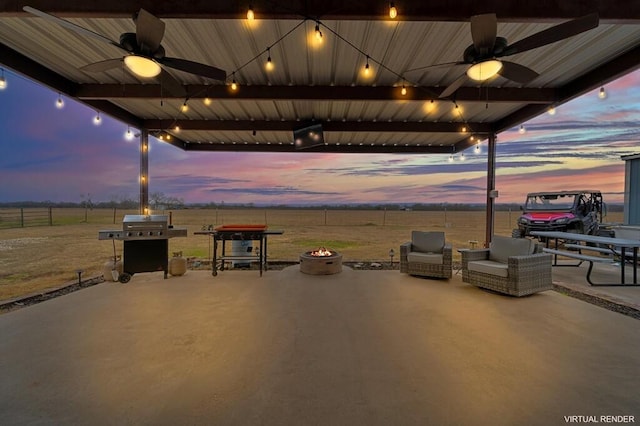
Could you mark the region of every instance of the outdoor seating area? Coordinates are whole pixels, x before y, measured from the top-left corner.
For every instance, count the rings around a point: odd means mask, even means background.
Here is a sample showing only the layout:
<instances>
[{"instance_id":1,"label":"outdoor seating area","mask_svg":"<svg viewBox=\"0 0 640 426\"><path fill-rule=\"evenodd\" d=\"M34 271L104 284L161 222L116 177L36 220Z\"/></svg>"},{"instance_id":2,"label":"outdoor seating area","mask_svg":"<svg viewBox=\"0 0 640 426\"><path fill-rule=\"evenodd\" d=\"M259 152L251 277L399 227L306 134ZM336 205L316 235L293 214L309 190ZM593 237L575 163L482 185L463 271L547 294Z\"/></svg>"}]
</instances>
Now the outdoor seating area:
<instances>
[{"instance_id":1,"label":"outdoor seating area","mask_svg":"<svg viewBox=\"0 0 640 426\"><path fill-rule=\"evenodd\" d=\"M463 281L475 286L518 297L552 289L552 256L542 252L542 247L533 239L495 236L488 249L458 249L462 256L461 268ZM401 245L400 272L415 276L448 279L452 277L452 245L445 243L445 233L438 231L412 231L411 240Z\"/></svg>"}]
</instances>

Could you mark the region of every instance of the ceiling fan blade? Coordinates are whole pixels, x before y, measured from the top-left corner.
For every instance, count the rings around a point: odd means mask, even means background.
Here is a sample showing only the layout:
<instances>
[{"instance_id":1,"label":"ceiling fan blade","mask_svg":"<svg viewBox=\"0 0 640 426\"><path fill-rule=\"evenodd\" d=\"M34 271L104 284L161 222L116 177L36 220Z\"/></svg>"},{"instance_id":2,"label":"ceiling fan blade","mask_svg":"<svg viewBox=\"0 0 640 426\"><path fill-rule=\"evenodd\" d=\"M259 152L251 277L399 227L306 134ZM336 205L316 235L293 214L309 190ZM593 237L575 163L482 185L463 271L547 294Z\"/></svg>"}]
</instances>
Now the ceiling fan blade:
<instances>
[{"instance_id":1,"label":"ceiling fan blade","mask_svg":"<svg viewBox=\"0 0 640 426\"><path fill-rule=\"evenodd\" d=\"M499 56L507 56L526 51L550 44L570 37L597 27L599 24L599 17L597 13L594 13L560 24L539 32L514 43L506 48Z\"/></svg>"},{"instance_id":2,"label":"ceiling fan blade","mask_svg":"<svg viewBox=\"0 0 640 426\"><path fill-rule=\"evenodd\" d=\"M110 44L124 50L120 44L102 35L68 21L26 5L23 9L26 12L42 18L46 19L72 31Z\"/></svg>"},{"instance_id":3,"label":"ceiling fan blade","mask_svg":"<svg viewBox=\"0 0 640 426\"><path fill-rule=\"evenodd\" d=\"M92 73L102 72L117 68L121 68L123 63L123 58L117 58L113 59L110 59L89 64L79 68L80 70L85 72Z\"/></svg>"},{"instance_id":4,"label":"ceiling fan blade","mask_svg":"<svg viewBox=\"0 0 640 426\"><path fill-rule=\"evenodd\" d=\"M422 70L430 69L432 68L449 67L463 65L468 65L466 62L458 61L455 62L441 63L429 65L421 67L413 68L406 71L404 72L407 73Z\"/></svg>"},{"instance_id":5,"label":"ceiling fan blade","mask_svg":"<svg viewBox=\"0 0 640 426\"><path fill-rule=\"evenodd\" d=\"M171 95L178 97L186 97L186 91L179 81L174 78L171 74L163 69L158 77L162 87L162 90Z\"/></svg>"},{"instance_id":6,"label":"ceiling fan blade","mask_svg":"<svg viewBox=\"0 0 640 426\"><path fill-rule=\"evenodd\" d=\"M178 58L165 57L159 60L159 62L164 65L178 70L193 74L198 75L216 80L222 81L226 80L226 72L221 69L200 63Z\"/></svg>"},{"instance_id":7,"label":"ceiling fan blade","mask_svg":"<svg viewBox=\"0 0 640 426\"><path fill-rule=\"evenodd\" d=\"M515 63L507 61L502 61L502 67L498 74L507 79L520 83L528 83L533 80L539 76L539 74L533 70L525 66Z\"/></svg>"},{"instance_id":8,"label":"ceiling fan blade","mask_svg":"<svg viewBox=\"0 0 640 426\"><path fill-rule=\"evenodd\" d=\"M456 91L467 81L467 77L466 72L465 72L446 88L445 89L439 96L439 98L446 98L450 96Z\"/></svg>"},{"instance_id":9,"label":"ceiling fan blade","mask_svg":"<svg viewBox=\"0 0 640 426\"><path fill-rule=\"evenodd\" d=\"M478 15L472 16L470 20L471 24L471 33L474 46L478 54L483 57L489 55L493 50L493 49L497 34L497 18L495 14L484 14L482 15Z\"/></svg>"},{"instance_id":10,"label":"ceiling fan blade","mask_svg":"<svg viewBox=\"0 0 640 426\"><path fill-rule=\"evenodd\" d=\"M136 28L136 37L139 47L143 50L148 49L150 54L156 52L160 45L165 31L165 23L150 13L143 9L140 9L135 18Z\"/></svg>"}]
</instances>

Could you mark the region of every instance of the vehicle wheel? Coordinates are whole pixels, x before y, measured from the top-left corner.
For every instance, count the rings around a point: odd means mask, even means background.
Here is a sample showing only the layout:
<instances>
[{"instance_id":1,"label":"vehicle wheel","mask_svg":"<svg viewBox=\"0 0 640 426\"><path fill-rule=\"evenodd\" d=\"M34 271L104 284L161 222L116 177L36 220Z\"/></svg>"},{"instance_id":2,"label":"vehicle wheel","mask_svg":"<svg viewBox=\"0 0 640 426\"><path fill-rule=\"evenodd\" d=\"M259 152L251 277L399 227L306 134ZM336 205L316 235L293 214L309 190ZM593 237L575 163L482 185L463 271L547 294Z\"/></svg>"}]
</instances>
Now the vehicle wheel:
<instances>
[{"instance_id":1,"label":"vehicle wheel","mask_svg":"<svg viewBox=\"0 0 640 426\"><path fill-rule=\"evenodd\" d=\"M519 229L513 229L512 232L512 238L523 238L524 236L521 230Z\"/></svg>"},{"instance_id":2,"label":"vehicle wheel","mask_svg":"<svg viewBox=\"0 0 640 426\"><path fill-rule=\"evenodd\" d=\"M122 273L119 277L119 282L124 284L129 282L131 278L131 274L124 272L126 273Z\"/></svg>"}]
</instances>

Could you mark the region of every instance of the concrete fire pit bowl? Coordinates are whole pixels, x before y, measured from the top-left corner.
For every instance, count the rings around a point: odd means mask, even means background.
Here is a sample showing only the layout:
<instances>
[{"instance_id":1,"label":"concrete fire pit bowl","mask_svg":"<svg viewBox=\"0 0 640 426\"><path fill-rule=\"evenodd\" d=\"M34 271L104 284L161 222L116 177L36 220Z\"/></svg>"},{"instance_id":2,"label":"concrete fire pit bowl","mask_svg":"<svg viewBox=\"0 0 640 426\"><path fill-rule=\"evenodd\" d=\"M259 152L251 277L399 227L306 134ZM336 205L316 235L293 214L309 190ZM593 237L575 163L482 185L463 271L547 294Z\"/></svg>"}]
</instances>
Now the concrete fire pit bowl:
<instances>
[{"instance_id":1,"label":"concrete fire pit bowl","mask_svg":"<svg viewBox=\"0 0 640 426\"><path fill-rule=\"evenodd\" d=\"M330 275L340 273L342 270L342 256L340 253L322 248L317 250L306 252L300 255L300 272L311 275Z\"/></svg>"}]
</instances>

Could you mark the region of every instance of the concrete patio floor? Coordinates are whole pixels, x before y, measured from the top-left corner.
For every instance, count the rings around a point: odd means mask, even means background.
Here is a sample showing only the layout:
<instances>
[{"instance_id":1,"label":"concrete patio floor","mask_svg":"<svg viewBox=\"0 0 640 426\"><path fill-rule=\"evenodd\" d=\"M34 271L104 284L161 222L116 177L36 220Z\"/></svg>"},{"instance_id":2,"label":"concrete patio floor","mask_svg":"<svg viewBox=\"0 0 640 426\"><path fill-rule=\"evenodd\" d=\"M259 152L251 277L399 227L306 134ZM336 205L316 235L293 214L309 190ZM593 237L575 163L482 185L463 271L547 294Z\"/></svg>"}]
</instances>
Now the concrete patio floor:
<instances>
[{"instance_id":1,"label":"concrete patio floor","mask_svg":"<svg viewBox=\"0 0 640 426\"><path fill-rule=\"evenodd\" d=\"M346 268L340 275L310 276L299 273L298 265L260 275L255 271L225 271L214 277L207 271L189 271L185 276L162 279L162 273L136 274L128 285L107 282L0 316L0 423L10 425L34 424L319 425L565 425L571 416L631 416L640 423L640 323L635 319L553 291L522 298L505 297L464 284L458 275L448 281L422 279L390 271L359 271ZM585 278L582 269L562 268L577 277Z\"/></svg>"}]
</instances>

